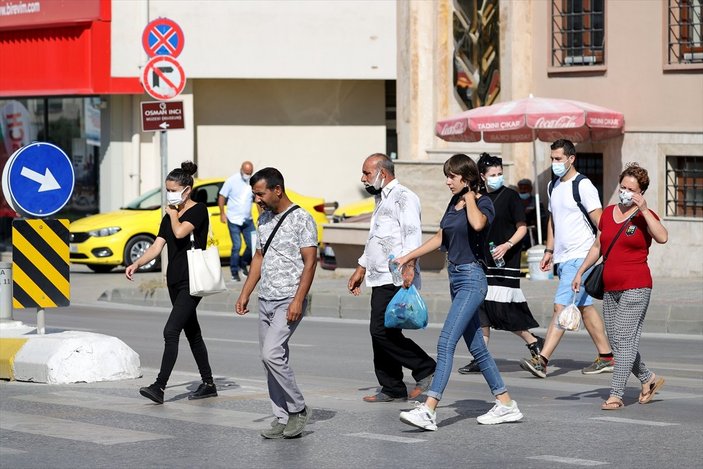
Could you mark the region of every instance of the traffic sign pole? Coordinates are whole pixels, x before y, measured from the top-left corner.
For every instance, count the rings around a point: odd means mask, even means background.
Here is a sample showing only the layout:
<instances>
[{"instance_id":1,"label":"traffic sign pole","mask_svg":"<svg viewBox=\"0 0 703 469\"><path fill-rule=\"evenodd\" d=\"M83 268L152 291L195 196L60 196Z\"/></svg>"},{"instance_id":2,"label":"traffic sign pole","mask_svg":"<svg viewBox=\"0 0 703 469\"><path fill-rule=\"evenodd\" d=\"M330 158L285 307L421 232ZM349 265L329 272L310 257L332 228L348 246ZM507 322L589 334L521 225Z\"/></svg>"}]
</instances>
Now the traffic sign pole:
<instances>
[{"instance_id":1,"label":"traffic sign pole","mask_svg":"<svg viewBox=\"0 0 703 469\"><path fill-rule=\"evenodd\" d=\"M0 321L12 321L12 264L8 262L0 262Z\"/></svg>"},{"instance_id":2,"label":"traffic sign pole","mask_svg":"<svg viewBox=\"0 0 703 469\"><path fill-rule=\"evenodd\" d=\"M167 131L163 130L159 131L160 139L161 176L162 185L161 200L162 207L164 211L167 204L167 200L165 184L166 178L168 174L168 152ZM168 264L167 247L166 245L161 253L161 269L164 282L166 282L166 276Z\"/></svg>"}]
</instances>

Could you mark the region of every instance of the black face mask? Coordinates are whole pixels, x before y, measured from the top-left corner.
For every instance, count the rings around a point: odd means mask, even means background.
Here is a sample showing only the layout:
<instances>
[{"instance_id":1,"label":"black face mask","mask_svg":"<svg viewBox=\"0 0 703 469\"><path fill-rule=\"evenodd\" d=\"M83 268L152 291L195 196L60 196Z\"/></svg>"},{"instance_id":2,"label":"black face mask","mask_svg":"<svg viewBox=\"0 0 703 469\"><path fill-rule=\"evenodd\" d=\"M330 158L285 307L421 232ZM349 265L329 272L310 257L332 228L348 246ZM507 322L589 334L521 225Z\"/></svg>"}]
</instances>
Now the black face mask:
<instances>
[{"instance_id":1,"label":"black face mask","mask_svg":"<svg viewBox=\"0 0 703 469\"><path fill-rule=\"evenodd\" d=\"M381 185L377 188L376 189L375 185L378 180L380 176L380 172L379 172L376 177L374 183L370 185L366 184L365 186L365 190L370 194L375 196L381 194L383 188L382 187L382 182Z\"/></svg>"}]
</instances>

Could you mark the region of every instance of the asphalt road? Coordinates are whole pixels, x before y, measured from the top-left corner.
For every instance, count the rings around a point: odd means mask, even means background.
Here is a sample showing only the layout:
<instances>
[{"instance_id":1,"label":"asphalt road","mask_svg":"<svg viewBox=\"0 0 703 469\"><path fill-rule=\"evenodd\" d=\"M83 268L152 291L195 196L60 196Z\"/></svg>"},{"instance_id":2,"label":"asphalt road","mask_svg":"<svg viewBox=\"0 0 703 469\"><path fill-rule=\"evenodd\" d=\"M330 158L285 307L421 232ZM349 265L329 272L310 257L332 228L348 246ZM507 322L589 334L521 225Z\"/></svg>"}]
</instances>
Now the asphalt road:
<instances>
[{"instance_id":1,"label":"asphalt road","mask_svg":"<svg viewBox=\"0 0 703 469\"><path fill-rule=\"evenodd\" d=\"M703 455L703 340L699 337L671 335L646 335L640 348L646 363L668 382L649 406L636 403L640 385L631 377L622 411L603 412L599 406L608 393L610 374L586 376L579 371L594 358L594 349L586 333L569 333L558 347L547 380L536 379L519 368L518 361L528 351L512 333L494 332L490 346L508 387L525 416L523 422L493 426L479 426L474 418L490 409L493 400L481 376L453 374L438 411L438 432L423 432L400 423L397 413L412 406L406 402L365 404L360 397L376 390L366 322L306 318L292 339L292 366L314 415L303 437L295 440L263 440L257 432L272 420L257 343L255 316L241 318L222 313L205 313L200 318L220 396L212 399L188 401L185 396L199 384L196 366L184 339L163 407L155 405L138 395L138 388L154 381L163 348L161 334L168 310L155 308L117 307L109 305L79 306L47 311L47 327L99 332L119 337L140 354L144 377L137 380L60 386L0 381L0 466L4 468L87 467L386 468L520 467L529 468L586 466L637 467L697 467ZM408 333L428 351L435 352L439 328ZM466 348L460 344L453 368L466 364L469 358ZM14 318L29 324L36 322L33 311L15 312ZM414 385L408 374L405 382Z\"/></svg>"}]
</instances>

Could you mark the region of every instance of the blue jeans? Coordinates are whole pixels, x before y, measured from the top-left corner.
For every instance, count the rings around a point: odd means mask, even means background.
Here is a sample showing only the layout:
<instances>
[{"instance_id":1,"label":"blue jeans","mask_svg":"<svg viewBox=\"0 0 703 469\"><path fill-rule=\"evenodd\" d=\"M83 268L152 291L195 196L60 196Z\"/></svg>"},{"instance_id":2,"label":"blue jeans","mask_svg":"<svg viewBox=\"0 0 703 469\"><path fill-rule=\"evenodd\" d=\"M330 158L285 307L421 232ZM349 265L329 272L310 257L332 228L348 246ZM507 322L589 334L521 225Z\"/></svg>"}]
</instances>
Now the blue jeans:
<instances>
[{"instance_id":1,"label":"blue jeans","mask_svg":"<svg viewBox=\"0 0 703 469\"><path fill-rule=\"evenodd\" d=\"M231 223L228 219L227 223L232 241L232 248L230 262L230 267L232 276L237 275L240 267L249 265L252 259L251 236L255 229L253 220L249 219L244 221L242 225L238 225ZM245 250L241 258L239 254L241 248L242 236L243 235L245 242Z\"/></svg>"},{"instance_id":2,"label":"blue jeans","mask_svg":"<svg viewBox=\"0 0 703 469\"><path fill-rule=\"evenodd\" d=\"M507 391L494 360L488 351L483 338L478 312L478 308L485 298L487 291L487 282L486 277L479 263L463 264L456 265L449 262L448 269L451 299L452 303L440 335L437 348L438 353L436 371L427 396L440 400L450 377L456 345L461 337L463 336L471 354L477 362L483 375L492 393L496 396Z\"/></svg>"}]
</instances>

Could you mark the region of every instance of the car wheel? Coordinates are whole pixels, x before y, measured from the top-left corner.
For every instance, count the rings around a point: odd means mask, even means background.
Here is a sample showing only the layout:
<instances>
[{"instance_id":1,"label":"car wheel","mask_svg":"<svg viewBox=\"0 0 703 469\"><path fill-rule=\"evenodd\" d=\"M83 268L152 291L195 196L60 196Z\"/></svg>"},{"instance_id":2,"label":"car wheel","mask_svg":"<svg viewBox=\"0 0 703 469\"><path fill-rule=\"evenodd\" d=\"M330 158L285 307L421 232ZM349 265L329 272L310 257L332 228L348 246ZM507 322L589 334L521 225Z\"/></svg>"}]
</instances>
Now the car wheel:
<instances>
[{"instance_id":1,"label":"car wheel","mask_svg":"<svg viewBox=\"0 0 703 469\"><path fill-rule=\"evenodd\" d=\"M87 267L91 269L93 271L97 273L107 273L111 271L115 266L111 265L95 264L87 264Z\"/></svg>"},{"instance_id":2,"label":"car wheel","mask_svg":"<svg viewBox=\"0 0 703 469\"><path fill-rule=\"evenodd\" d=\"M130 265L140 258L149 247L153 244L154 240L153 238L147 235L138 235L129 240L126 246L124 256L126 266ZM158 270L160 267L160 257L157 256L157 258L139 268L139 272L150 272Z\"/></svg>"}]
</instances>

